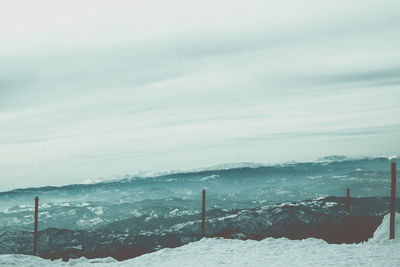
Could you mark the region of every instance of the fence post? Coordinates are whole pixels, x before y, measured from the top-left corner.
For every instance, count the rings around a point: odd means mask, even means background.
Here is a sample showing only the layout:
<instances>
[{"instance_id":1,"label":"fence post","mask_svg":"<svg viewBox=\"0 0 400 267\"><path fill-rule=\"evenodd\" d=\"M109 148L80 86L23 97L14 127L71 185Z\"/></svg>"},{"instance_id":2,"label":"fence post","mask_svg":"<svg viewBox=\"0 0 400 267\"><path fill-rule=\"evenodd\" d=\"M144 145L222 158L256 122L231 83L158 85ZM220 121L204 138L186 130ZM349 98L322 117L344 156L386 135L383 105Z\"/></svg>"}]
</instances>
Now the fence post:
<instances>
[{"instance_id":1,"label":"fence post","mask_svg":"<svg viewBox=\"0 0 400 267\"><path fill-rule=\"evenodd\" d=\"M33 251L33 255L36 256L37 256L37 251L38 233L38 199L39 201L38 197L35 197L35 207L34 224L34 238Z\"/></svg>"},{"instance_id":2,"label":"fence post","mask_svg":"<svg viewBox=\"0 0 400 267\"><path fill-rule=\"evenodd\" d=\"M347 215L350 215L350 188L347 188L347 192L346 205L346 211Z\"/></svg>"},{"instance_id":3,"label":"fence post","mask_svg":"<svg viewBox=\"0 0 400 267\"><path fill-rule=\"evenodd\" d=\"M205 191L203 188L202 195L202 236L200 237L204 238L205 236Z\"/></svg>"},{"instance_id":4,"label":"fence post","mask_svg":"<svg viewBox=\"0 0 400 267\"><path fill-rule=\"evenodd\" d=\"M396 164L397 163L393 162L391 164L391 195L390 214L390 239L394 239L395 237L395 214L396 194Z\"/></svg>"}]
</instances>

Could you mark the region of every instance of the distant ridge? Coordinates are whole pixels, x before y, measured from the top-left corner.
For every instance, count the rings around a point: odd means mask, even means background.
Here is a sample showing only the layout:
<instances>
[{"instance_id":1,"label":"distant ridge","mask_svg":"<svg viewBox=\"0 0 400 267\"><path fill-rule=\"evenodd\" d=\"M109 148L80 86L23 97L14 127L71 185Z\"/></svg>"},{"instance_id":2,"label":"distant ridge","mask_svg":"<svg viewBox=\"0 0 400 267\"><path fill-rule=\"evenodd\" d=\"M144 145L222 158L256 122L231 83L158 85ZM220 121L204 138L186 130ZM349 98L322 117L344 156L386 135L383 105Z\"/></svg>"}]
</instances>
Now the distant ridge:
<instances>
[{"instance_id":1,"label":"distant ridge","mask_svg":"<svg viewBox=\"0 0 400 267\"><path fill-rule=\"evenodd\" d=\"M161 172L147 171L139 171L135 173L92 179L87 179L80 183L58 186L33 187L25 188L19 188L2 192L1 193L35 190L52 190L56 188L71 187L82 185L87 185L104 184L116 182L124 182L147 179L148 178L154 178L172 175L187 174L191 174L214 171L232 170L236 169L249 168L253 169L266 167L273 168L279 168L304 164L312 164L341 163L368 160L366 161L381 160L398 160L398 155L389 156L371 157L367 156L355 157L350 157L343 155L330 155L317 159L316 161L306 162L289 161L281 163L268 163L248 162L226 163L205 167L195 168L187 170L173 170Z\"/></svg>"}]
</instances>

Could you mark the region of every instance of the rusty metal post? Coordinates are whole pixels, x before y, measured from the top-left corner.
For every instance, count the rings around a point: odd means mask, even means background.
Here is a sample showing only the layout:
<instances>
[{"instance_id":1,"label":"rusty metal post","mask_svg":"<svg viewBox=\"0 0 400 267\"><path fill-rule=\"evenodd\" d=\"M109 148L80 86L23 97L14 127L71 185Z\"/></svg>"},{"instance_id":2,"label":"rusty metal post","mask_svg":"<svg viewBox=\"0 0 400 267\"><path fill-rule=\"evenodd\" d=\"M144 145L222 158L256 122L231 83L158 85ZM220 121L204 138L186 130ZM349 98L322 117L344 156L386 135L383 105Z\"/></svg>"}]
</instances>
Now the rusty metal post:
<instances>
[{"instance_id":1,"label":"rusty metal post","mask_svg":"<svg viewBox=\"0 0 400 267\"><path fill-rule=\"evenodd\" d=\"M202 195L202 236L200 237L204 238L205 236L205 191L203 188Z\"/></svg>"},{"instance_id":2,"label":"rusty metal post","mask_svg":"<svg viewBox=\"0 0 400 267\"><path fill-rule=\"evenodd\" d=\"M37 256L37 251L38 233L38 201L39 201L38 197L35 197L35 207L34 224L34 238L33 251L33 255L36 256Z\"/></svg>"},{"instance_id":3,"label":"rusty metal post","mask_svg":"<svg viewBox=\"0 0 400 267\"><path fill-rule=\"evenodd\" d=\"M390 239L394 239L395 237L395 214L396 194L396 163L392 162L391 165L391 195L390 214Z\"/></svg>"},{"instance_id":4,"label":"rusty metal post","mask_svg":"<svg viewBox=\"0 0 400 267\"><path fill-rule=\"evenodd\" d=\"M350 215L350 190L351 189L347 188L347 192L346 205L346 211L347 215Z\"/></svg>"}]
</instances>

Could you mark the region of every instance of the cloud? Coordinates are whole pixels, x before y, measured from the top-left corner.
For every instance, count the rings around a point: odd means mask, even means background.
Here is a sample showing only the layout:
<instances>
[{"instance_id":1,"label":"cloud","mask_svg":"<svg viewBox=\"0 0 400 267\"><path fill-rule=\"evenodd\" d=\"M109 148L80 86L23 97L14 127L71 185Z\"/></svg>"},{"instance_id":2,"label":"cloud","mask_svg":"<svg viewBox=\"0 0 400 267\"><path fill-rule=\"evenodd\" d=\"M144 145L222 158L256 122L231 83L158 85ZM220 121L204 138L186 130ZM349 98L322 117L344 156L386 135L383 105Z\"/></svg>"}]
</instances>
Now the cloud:
<instances>
[{"instance_id":1,"label":"cloud","mask_svg":"<svg viewBox=\"0 0 400 267\"><path fill-rule=\"evenodd\" d=\"M340 86L346 84L356 84L360 86L368 86L391 85L397 85L400 81L400 66L395 68L385 69L375 69L355 72L339 73L335 73L322 76L313 77L309 77L309 80L316 82L321 85L329 85Z\"/></svg>"},{"instance_id":2,"label":"cloud","mask_svg":"<svg viewBox=\"0 0 400 267\"><path fill-rule=\"evenodd\" d=\"M19 6L9 4L8 12L0 11L0 61L0 162L4 177L11 177L21 185L30 185L33 178L40 185L80 182L88 177L105 176L144 169L163 170L210 165L232 161L255 161L260 162L310 159L330 154L395 154L399 121L395 115L399 112L399 59L400 36L398 31L400 23L398 1L347 1L345 10L339 2L309 0L296 2L253 1L245 4L233 1L190 3L183 1L156 2L120 2L121 6L101 1L95 6L70 1L60 7L51 2L35 3L28 12L17 13ZM31 12L45 7L55 12ZM18 19L32 23L14 23Z\"/></svg>"}]
</instances>

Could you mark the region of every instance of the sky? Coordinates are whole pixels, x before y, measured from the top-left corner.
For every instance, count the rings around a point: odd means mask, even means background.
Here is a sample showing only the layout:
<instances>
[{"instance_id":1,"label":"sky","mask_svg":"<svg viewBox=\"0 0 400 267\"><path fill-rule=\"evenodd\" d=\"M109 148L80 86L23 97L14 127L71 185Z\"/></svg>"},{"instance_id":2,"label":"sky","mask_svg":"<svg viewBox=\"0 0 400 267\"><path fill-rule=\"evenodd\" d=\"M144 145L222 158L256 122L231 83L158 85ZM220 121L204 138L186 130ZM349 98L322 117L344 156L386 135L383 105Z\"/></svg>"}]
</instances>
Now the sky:
<instances>
[{"instance_id":1,"label":"sky","mask_svg":"<svg viewBox=\"0 0 400 267\"><path fill-rule=\"evenodd\" d=\"M400 2L396 0L325 1L321 0L283 1L228 1L222 0L182 1L178 0L114 1L16 1L2 1L0 10L0 191L24 187L79 183L87 179L129 174L144 170L153 171L185 170L225 163L244 162L275 163L289 161L311 161L327 155L377 156L398 154L400 141Z\"/></svg>"}]
</instances>

